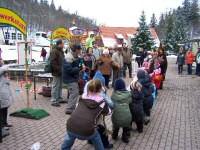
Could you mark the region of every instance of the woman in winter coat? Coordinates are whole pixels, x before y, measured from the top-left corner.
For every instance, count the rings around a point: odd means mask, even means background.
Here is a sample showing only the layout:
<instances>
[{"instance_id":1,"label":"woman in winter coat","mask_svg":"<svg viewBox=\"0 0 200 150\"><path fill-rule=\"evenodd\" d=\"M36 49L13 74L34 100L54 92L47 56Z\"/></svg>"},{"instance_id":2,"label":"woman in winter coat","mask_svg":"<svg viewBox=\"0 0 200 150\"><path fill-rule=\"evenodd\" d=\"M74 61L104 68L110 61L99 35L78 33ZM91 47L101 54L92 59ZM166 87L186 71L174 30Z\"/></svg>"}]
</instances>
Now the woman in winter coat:
<instances>
[{"instance_id":1,"label":"woman in winter coat","mask_svg":"<svg viewBox=\"0 0 200 150\"><path fill-rule=\"evenodd\" d=\"M74 143L76 139L85 140L91 140L94 146L95 146L95 150L104 150L104 147L102 141L98 132L96 128L98 120L98 119L102 114L106 115L109 111L108 107L103 99L101 95L102 86L100 81L98 80L92 80L88 83L87 88L87 93L83 93L82 97L80 98L79 103L77 107L73 112L67 122L67 132L62 145L61 149L64 150L70 150Z\"/></svg>"},{"instance_id":2,"label":"woman in winter coat","mask_svg":"<svg viewBox=\"0 0 200 150\"><path fill-rule=\"evenodd\" d=\"M142 91L142 86L137 80L136 78L131 84L130 87L132 97L132 101L130 105L130 108L132 116L132 121L136 123L137 129L139 133L142 133L143 132L144 116L144 110L143 105L144 95Z\"/></svg>"},{"instance_id":3,"label":"woman in winter coat","mask_svg":"<svg viewBox=\"0 0 200 150\"><path fill-rule=\"evenodd\" d=\"M126 90L126 86L124 81L122 80L124 79L117 79L115 82L114 86L114 90L112 94L111 99L113 100L114 106L112 117L113 128L113 132L112 137L115 141L118 137L118 133L120 128L123 128L122 139L123 142L128 143L129 141L130 132L130 128L131 120L132 120L131 113L129 107L130 102L131 104L131 96L130 92Z\"/></svg>"},{"instance_id":4,"label":"woman in winter coat","mask_svg":"<svg viewBox=\"0 0 200 150\"><path fill-rule=\"evenodd\" d=\"M167 71L168 63L167 58L165 52L163 48L159 48L158 55L158 59L160 64L162 77L163 77L160 88L161 90L163 87L163 81L165 80L165 76Z\"/></svg>"},{"instance_id":5,"label":"woman in winter coat","mask_svg":"<svg viewBox=\"0 0 200 150\"><path fill-rule=\"evenodd\" d=\"M97 62L103 64L99 66L99 69L103 75L105 79L105 85L108 89L109 87L109 81L111 74L112 70L112 66L113 62L112 59L109 54L109 50L108 49L105 49L104 48L103 53L97 61Z\"/></svg>"},{"instance_id":6,"label":"woman in winter coat","mask_svg":"<svg viewBox=\"0 0 200 150\"><path fill-rule=\"evenodd\" d=\"M182 74L183 70L183 66L185 63L185 57L183 52L183 48L181 47L179 51L179 53L177 57L177 62L176 62L178 65L178 74Z\"/></svg>"},{"instance_id":7,"label":"woman in winter coat","mask_svg":"<svg viewBox=\"0 0 200 150\"><path fill-rule=\"evenodd\" d=\"M0 113L2 118L1 122L2 120L2 126L5 127L12 127L12 125L9 125L7 121L8 112L8 108L10 107L13 102L13 98L12 94L9 79L8 81L6 70L7 72L7 67L2 66L1 68L0 66Z\"/></svg>"},{"instance_id":8,"label":"woman in winter coat","mask_svg":"<svg viewBox=\"0 0 200 150\"><path fill-rule=\"evenodd\" d=\"M137 75L138 81L142 86L142 92L144 96L143 103L143 107L145 115L145 124L148 124L150 120L150 117L151 109L153 105L154 98L153 98L152 94L154 91L154 87L152 83L151 82L150 76L147 73L147 72L141 69L139 71L138 69Z\"/></svg>"},{"instance_id":9,"label":"woman in winter coat","mask_svg":"<svg viewBox=\"0 0 200 150\"><path fill-rule=\"evenodd\" d=\"M188 52L187 52L185 57L187 66L188 68L188 75L191 75L192 73L192 65L194 61L195 58L193 53L191 49L189 49Z\"/></svg>"}]
</instances>

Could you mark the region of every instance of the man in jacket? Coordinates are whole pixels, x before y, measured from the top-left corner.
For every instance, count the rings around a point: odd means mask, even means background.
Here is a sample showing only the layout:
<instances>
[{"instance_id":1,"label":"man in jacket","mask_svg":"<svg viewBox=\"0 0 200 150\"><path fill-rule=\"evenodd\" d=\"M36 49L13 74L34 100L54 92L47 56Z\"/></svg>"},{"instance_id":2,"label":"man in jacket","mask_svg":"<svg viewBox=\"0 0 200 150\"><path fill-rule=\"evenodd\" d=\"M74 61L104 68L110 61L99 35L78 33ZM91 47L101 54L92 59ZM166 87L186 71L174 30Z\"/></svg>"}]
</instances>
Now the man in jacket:
<instances>
[{"instance_id":1,"label":"man in jacket","mask_svg":"<svg viewBox=\"0 0 200 150\"><path fill-rule=\"evenodd\" d=\"M129 74L129 78L132 78L132 65L131 61L132 59L132 55L131 50L127 48L126 43L124 43L122 44L122 48L123 62L123 76L126 77L126 70L128 66Z\"/></svg>"},{"instance_id":2,"label":"man in jacket","mask_svg":"<svg viewBox=\"0 0 200 150\"><path fill-rule=\"evenodd\" d=\"M114 84L115 80L123 76L123 59L122 52L122 48L117 48L117 51L113 53L115 54L112 55L112 60L115 67L113 69L113 78L112 85L114 88Z\"/></svg>"},{"instance_id":3,"label":"man in jacket","mask_svg":"<svg viewBox=\"0 0 200 150\"><path fill-rule=\"evenodd\" d=\"M196 55L196 75L200 76L200 49L199 47Z\"/></svg>"},{"instance_id":4,"label":"man in jacket","mask_svg":"<svg viewBox=\"0 0 200 150\"><path fill-rule=\"evenodd\" d=\"M51 98L52 106L60 107L59 106L61 105L58 103L62 101L62 74L63 76L62 70L63 66L64 52L63 53L64 44L62 40L58 40L56 43L56 45L53 49L50 55L50 59L52 70L53 81L52 84L52 92L51 90L52 100Z\"/></svg>"},{"instance_id":5,"label":"man in jacket","mask_svg":"<svg viewBox=\"0 0 200 150\"><path fill-rule=\"evenodd\" d=\"M190 48L186 54L186 63L188 67L188 74L191 75L192 75L192 65L194 61L194 55L191 49Z\"/></svg>"},{"instance_id":6,"label":"man in jacket","mask_svg":"<svg viewBox=\"0 0 200 150\"><path fill-rule=\"evenodd\" d=\"M136 60L138 64L138 68L142 67L144 60L146 56L146 53L143 48L139 48L139 50L137 54Z\"/></svg>"},{"instance_id":7,"label":"man in jacket","mask_svg":"<svg viewBox=\"0 0 200 150\"><path fill-rule=\"evenodd\" d=\"M80 67L81 62L79 57L78 57L81 51L81 46L76 44L74 45L73 45L70 52L68 52L65 58L63 68L63 83L67 85L68 93L68 98L67 102L68 102L66 109L66 114L71 114L75 108L76 106L77 101L79 96L79 90L78 83Z\"/></svg>"}]
</instances>

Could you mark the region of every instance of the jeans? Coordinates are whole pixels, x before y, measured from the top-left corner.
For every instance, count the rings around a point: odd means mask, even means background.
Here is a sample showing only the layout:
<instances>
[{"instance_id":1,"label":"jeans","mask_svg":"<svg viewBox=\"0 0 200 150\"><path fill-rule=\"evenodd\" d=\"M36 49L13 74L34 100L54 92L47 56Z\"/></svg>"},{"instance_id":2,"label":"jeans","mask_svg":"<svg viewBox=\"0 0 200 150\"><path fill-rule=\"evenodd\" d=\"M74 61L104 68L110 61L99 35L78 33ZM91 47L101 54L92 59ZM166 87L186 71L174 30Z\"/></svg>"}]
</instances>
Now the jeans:
<instances>
[{"instance_id":1,"label":"jeans","mask_svg":"<svg viewBox=\"0 0 200 150\"><path fill-rule=\"evenodd\" d=\"M1 108L0 111L0 116L1 114L0 120L2 124L3 127L7 125L7 121L8 111L8 107L4 108Z\"/></svg>"},{"instance_id":2,"label":"jeans","mask_svg":"<svg viewBox=\"0 0 200 150\"><path fill-rule=\"evenodd\" d=\"M59 101L62 97L62 77L53 76L52 87L52 91L51 92L52 98L51 99L52 103L58 103Z\"/></svg>"},{"instance_id":3,"label":"jeans","mask_svg":"<svg viewBox=\"0 0 200 150\"><path fill-rule=\"evenodd\" d=\"M78 83L76 82L72 82L74 83L69 83L67 84L68 94L68 98L67 102L68 102L66 109L67 112L73 112L73 111L76 107L77 102L79 97L79 90Z\"/></svg>"},{"instance_id":4,"label":"jeans","mask_svg":"<svg viewBox=\"0 0 200 150\"><path fill-rule=\"evenodd\" d=\"M141 68L143 64L144 61L137 61L138 65L138 68Z\"/></svg>"},{"instance_id":5,"label":"jeans","mask_svg":"<svg viewBox=\"0 0 200 150\"><path fill-rule=\"evenodd\" d=\"M200 64L197 64L196 67L196 75L200 76Z\"/></svg>"},{"instance_id":6,"label":"jeans","mask_svg":"<svg viewBox=\"0 0 200 150\"><path fill-rule=\"evenodd\" d=\"M178 65L178 74L182 74L183 70L183 65Z\"/></svg>"},{"instance_id":7,"label":"jeans","mask_svg":"<svg viewBox=\"0 0 200 150\"><path fill-rule=\"evenodd\" d=\"M124 63L123 70L123 77L126 77L126 70L128 67L129 73L129 77L132 77L132 63L128 64Z\"/></svg>"},{"instance_id":8,"label":"jeans","mask_svg":"<svg viewBox=\"0 0 200 150\"><path fill-rule=\"evenodd\" d=\"M118 70L113 70L113 78L112 85L114 88L114 85L116 80L123 77L123 69L122 68Z\"/></svg>"},{"instance_id":9,"label":"jeans","mask_svg":"<svg viewBox=\"0 0 200 150\"><path fill-rule=\"evenodd\" d=\"M45 62L46 61L46 57L43 57L43 62Z\"/></svg>"},{"instance_id":10,"label":"jeans","mask_svg":"<svg viewBox=\"0 0 200 150\"><path fill-rule=\"evenodd\" d=\"M192 75L192 64L187 64L188 68L188 74L191 75Z\"/></svg>"},{"instance_id":11,"label":"jeans","mask_svg":"<svg viewBox=\"0 0 200 150\"><path fill-rule=\"evenodd\" d=\"M109 81L110 75L103 75L103 76L105 79L105 86L108 87L109 85Z\"/></svg>"},{"instance_id":12,"label":"jeans","mask_svg":"<svg viewBox=\"0 0 200 150\"><path fill-rule=\"evenodd\" d=\"M100 136L98 132L96 130L95 133L92 135L88 137L81 136L71 132L67 132L65 136L64 141L61 147L61 150L71 150L71 148L73 145L76 139L83 140L91 140L94 146L95 146L95 150L104 150L104 147Z\"/></svg>"}]
</instances>

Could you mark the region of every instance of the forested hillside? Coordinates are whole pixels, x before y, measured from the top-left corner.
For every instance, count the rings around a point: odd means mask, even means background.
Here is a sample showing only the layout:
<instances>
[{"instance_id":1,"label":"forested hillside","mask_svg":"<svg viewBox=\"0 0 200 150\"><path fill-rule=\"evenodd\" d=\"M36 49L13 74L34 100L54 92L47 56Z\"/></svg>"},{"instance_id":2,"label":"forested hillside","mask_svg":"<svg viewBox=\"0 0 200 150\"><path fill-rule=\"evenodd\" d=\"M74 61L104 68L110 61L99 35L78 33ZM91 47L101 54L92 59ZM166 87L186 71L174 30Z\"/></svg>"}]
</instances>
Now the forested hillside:
<instances>
[{"instance_id":1,"label":"forested hillside","mask_svg":"<svg viewBox=\"0 0 200 150\"><path fill-rule=\"evenodd\" d=\"M180 6L176 9L170 10L169 12L161 14L158 24L156 24L156 19L154 15L152 17L151 22L151 26L156 28L156 30L160 39L166 46L168 50L177 51L178 49L178 43L183 42L181 41L186 41L189 39L197 38L200 37L200 17L199 0L184 0L182 6Z\"/></svg>"},{"instance_id":2,"label":"forested hillside","mask_svg":"<svg viewBox=\"0 0 200 150\"><path fill-rule=\"evenodd\" d=\"M96 26L96 22L93 20L88 18L82 17L76 14L72 14L67 11L63 10L61 6L57 9L55 8L54 1L52 0L51 4L40 2L40 0L0 0L0 6L3 7L9 8L15 11L27 21L28 25L28 31L36 30L37 31L47 31L52 29L58 26L63 26L68 27L72 26L72 22L75 21L76 25L79 27L83 28L88 29L92 28Z\"/></svg>"}]
</instances>

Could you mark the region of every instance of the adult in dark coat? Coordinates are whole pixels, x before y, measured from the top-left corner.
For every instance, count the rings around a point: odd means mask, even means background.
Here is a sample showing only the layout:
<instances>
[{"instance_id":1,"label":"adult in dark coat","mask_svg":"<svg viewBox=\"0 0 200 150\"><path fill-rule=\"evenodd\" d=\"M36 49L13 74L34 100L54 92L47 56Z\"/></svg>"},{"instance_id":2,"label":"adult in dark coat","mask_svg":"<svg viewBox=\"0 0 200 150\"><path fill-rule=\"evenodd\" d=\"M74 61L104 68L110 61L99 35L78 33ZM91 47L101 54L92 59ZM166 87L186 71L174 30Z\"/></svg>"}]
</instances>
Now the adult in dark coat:
<instances>
[{"instance_id":1,"label":"adult in dark coat","mask_svg":"<svg viewBox=\"0 0 200 150\"><path fill-rule=\"evenodd\" d=\"M158 57L160 64L161 69L161 73L163 77L163 81L161 83L160 89L164 88L163 87L163 82L165 79L166 74L168 65L168 63L167 59L166 54L163 48L161 48L163 47L159 48L158 53Z\"/></svg>"},{"instance_id":2,"label":"adult in dark coat","mask_svg":"<svg viewBox=\"0 0 200 150\"><path fill-rule=\"evenodd\" d=\"M55 46L50 54L50 59L52 70L53 81L52 82L52 92L51 90L52 99L51 97L52 106L56 106L57 107L61 105L58 103L62 101L62 74L63 76L62 70L64 57L64 53L63 50L64 44L62 40L58 40L56 43L56 46Z\"/></svg>"},{"instance_id":3,"label":"adult in dark coat","mask_svg":"<svg viewBox=\"0 0 200 150\"><path fill-rule=\"evenodd\" d=\"M66 114L71 114L75 108L78 100L79 94L79 89L78 84L79 74L81 62L80 58L78 57L81 51L81 46L76 44L74 45L73 45L70 52L68 52L65 58L63 69L63 83L67 85L68 93L69 94L67 102L68 102L66 109Z\"/></svg>"},{"instance_id":4,"label":"adult in dark coat","mask_svg":"<svg viewBox=\"0 0 200 150\"><path fill-rule=\"evenodd\" d=\"M183 70L183 66L185 63L185 56L183 52L183 48L181 47L179 51L179 53L177 57L177 62L176 62L178 65L178 74L182 74Z\"/></svg>"},{"instance_id":5,"label":"adult in dark coat","mask_svg":"<svg viewBox=\"0 0 200 150\"><path fill-rule=\"evenodd\" d=\"M138 53L137 54L136 60L138 64L138 68L142 67L144 60L146 56L146 53L145 53L143 48L140 48Z\"/></svg>"}]
</instances>

